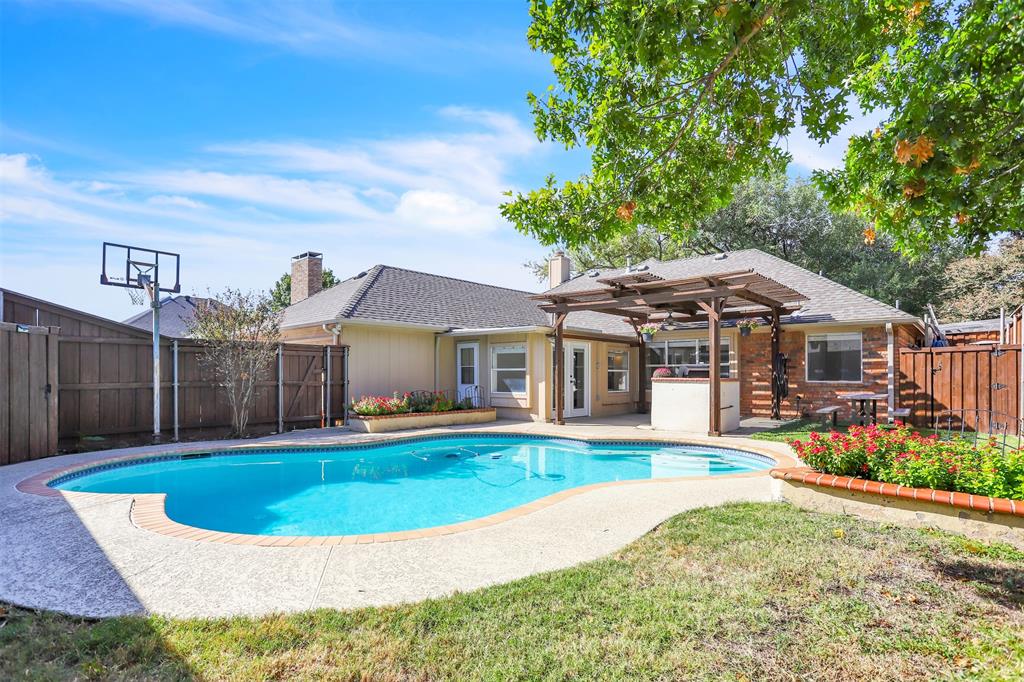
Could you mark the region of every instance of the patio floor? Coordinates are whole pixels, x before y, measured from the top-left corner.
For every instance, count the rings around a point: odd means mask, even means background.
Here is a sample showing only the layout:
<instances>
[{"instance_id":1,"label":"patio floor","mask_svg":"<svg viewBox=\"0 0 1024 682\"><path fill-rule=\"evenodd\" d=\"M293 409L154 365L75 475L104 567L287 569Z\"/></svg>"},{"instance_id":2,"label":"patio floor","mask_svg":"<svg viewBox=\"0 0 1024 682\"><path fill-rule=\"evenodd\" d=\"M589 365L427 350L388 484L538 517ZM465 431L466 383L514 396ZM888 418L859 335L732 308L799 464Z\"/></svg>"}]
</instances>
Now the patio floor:
<instances>
[{"instance_id":1,"label":"patio floor","mask_svg":"<svg viewBox=\"0 0 1024 682\"><path fill-rule=\"evenodd\" d=\"M69 493L47 497L22 492L14 486L39 473L120 456L217 449L248 445L323 445L409 436L411 432L375 435L357 434L341 429L317 429L243 441L173 444L63 456L0 467L0 590L0 601L93 617L140 613L157 613L170 616L219 616L305 610L322 607L346 608L414 601L473 589L591 560L615 551L673 515L689 509L740 500L763 501L775 499L773 482L765 473L607 486L565 497L554 503L491 526L435 537L352 545L263 547L197 541L161 535L133 525L130 514L134 496ZM487 425L417 430L412 435L468 431L558 435L586 438L632 438L723 445L745 449L787 460L792 454L786 445L730 436L718 440L696 434L645 430L646 415L572 420L564 426L504 420Z\"/></svg>"}]
</instances>

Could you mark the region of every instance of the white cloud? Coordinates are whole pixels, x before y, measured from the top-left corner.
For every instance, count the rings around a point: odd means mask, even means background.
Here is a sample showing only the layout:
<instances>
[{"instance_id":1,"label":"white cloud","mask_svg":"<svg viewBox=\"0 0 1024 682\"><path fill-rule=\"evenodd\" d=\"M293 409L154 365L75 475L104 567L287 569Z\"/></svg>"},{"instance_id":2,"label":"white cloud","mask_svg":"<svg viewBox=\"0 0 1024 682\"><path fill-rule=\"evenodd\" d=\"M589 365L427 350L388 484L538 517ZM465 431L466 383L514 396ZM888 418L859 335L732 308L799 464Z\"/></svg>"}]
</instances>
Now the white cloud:
<instances>
[{"instance_id":1,"label":"white cloud","mask_svg":"<svg viewBox=\"0 0 1024 682\"><path fill-rule=\"evenodd\" d=\"M852 136L862 134L875 128L887 115L886 111L862 112L855 103L852 118L842 126L838 133L824 145L820 145L810 137L802 125L798 125L790 137L782 141L780 147L790 153L794 164L804 171L818 170L829 170L841 167L849 141Z\"/></svg>"},{"instance_id":2,"label":"white cloud","mask_svg":"<svg viewBox=\"0 0 1024 682\"><path fill-rule=\"evenodd\" d=\"M116 318L128 316L122 296L113 295L95 283L100 241L107 240L181 252L184 289L198 292L230 286L265 288L287 269L290 255L308 250L325 251L328 266L343 277L380 262L520 288L537 287L521 263L542 257L544 249L513 230L502 220L497 208L520 165L534 162L544 149L515 117L473 109L446 109L439 112L443 133L323 142L262 140L206 146L183 167L172 160L134 172L97 170L85 176L67 177L49 170L38 156L26 153L0 155L0 264L3 280L18 281L24 262L47 262L55 277L34 278L31 294Z\"/></svg>"},{"instance_id":3,"label":"white cloud","mask_svg":"<svg viewBox=\"0 0 1024 682\"><path fill-rule=\"evenodd\" d=\"M155 195L148 198L147 202L154 205L163 206L175 206L196 209L206 208L207 206L203 203L187 197L178 195Z\"/></svg>"},{"instance_id":4,"label":"white cloud","mask_svg":"<svg viewBox=\"0 0 1024 682\"><path fill-rule=\"evenodd\" d=\"M511 28L477 35L444 35L428 33L418 29L396 27L393 20L377 25L355 18L355 11L343 3L339 4L326 0L290 0L282 2L262 2L258 0L77 0L82 4L104 11L138 17L157 24L197 29L237 40L266 45L306 55L368 58L380 61L400 61L414 68L433 69L442 63L463 68L483 68L486 61L500 60L541 64L543 60L533 60L520 30Z\"/></svg>"}]
</instances>

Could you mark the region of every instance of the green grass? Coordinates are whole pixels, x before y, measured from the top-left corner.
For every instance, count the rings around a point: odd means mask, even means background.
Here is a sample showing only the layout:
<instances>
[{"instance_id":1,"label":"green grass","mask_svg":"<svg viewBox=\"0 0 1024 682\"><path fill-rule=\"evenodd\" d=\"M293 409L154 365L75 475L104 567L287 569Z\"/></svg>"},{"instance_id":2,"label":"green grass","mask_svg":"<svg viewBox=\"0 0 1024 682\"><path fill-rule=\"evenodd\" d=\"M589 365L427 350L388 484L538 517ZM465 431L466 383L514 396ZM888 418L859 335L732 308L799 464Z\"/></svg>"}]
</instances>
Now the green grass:
<instances>
[{"instance_id":1,"label":"green grass","mask_svg":"<svg viewBox=\"0 0 1024 682\"><path fill-rule=\"evenodd\" d=\"M96 622L9 607L0 632L0 679L95 679L586 680L785 680L1024 679L1024 553L1004 545L985 544L942 533L882 526L848 517L803 512L783 504L739 504L681 514L611 557L579 566L465 594L400 607L339 611L323 610L287 616L209 620L121 618Z\"/></svg>"},{"instance_id":2,"label":"green grass","mask_svg":"<svg viewBox=\"0 0 1024 682\"><path fill-rule=\"evenodd\" d=\"M759 432L750 436L752 439L781 442L788 442L795 439L806 441L812 431L822 432L831 430L831 426L823 426L821 419L800 419L777 428ZM1005 435L1007 447L1020 447L1022 442L1019 437L1012 435ZM936 434L936 430L927 428L912 429L924 435ZM840 425L837 430L845 433L850 426ZM984 439L987 434L977 434L978 439ZM970 438L973 434L967 432L966 437ZM1000 434L996 437L1001 440L1004 436Z\"/></svg>"}]
</instances>

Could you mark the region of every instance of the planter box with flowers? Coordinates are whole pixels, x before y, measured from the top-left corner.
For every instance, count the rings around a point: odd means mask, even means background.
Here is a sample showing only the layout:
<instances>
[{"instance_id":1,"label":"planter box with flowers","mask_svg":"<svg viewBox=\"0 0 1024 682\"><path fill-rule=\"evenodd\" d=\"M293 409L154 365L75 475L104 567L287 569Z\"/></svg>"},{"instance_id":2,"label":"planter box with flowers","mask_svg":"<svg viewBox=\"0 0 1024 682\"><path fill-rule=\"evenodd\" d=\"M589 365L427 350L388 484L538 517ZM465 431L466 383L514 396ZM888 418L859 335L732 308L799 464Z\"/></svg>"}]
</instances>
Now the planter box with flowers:
<instances>
[{"instance_id":1,"label":"planter box with flowers","mask_svg":"<svg viewBox=\"0 0 1024 682\"><path fill-rule=\"evenodd\" d=\"M918 526L934 526L986 539L998 539L1024 548L1024 449L988 439L975 442L958 436L944 441L936 435L924 436L899 423L895 428L850 426L849 432L811 433L809 442L795 441L789 443L808 467L772 470L771 475L783 482L783 497L798 505L823 511L853 513L863 517Z\"/></svg>"},{"instance_id":2,"label":"planter box with flowers","mask_svg":"<svg viewBox=\"0 0 1024 682\"><path fill-rule=\"evenodd\" d=\"M408 429L490 422L496 420L496 410L492 408L476 408L471 399L453 400L443 392L420 391L414 393L408 392L400 396L396 393L392 396L364 396L352 403L349 424L353 430L371 433L381 433Z\"/></svg>"}]
</instances>

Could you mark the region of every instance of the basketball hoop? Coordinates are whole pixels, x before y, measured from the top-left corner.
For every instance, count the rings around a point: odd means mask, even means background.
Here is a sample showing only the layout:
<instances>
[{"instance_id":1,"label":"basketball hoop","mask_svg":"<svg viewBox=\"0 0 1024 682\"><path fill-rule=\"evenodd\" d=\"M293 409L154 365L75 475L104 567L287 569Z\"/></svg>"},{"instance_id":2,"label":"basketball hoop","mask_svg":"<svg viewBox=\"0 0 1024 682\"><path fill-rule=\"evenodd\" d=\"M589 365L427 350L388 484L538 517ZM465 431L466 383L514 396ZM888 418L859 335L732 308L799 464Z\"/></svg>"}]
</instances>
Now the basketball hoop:
<instances>
[{"instance_id":1,"label":"basketball hoop","mask_svg":"<svg viewBox=\"0 0 1024 682\"><path fill-rule=\"evenodd\" d=\"M120 244L103 242L100 284L126 288L132 303L136 305L144 305L148 297L152 307L153 379L153 440L159 442L161 429L160 388L160 292L180 293L180 256L175 253Z\"/></svg>"}]
</instances>

